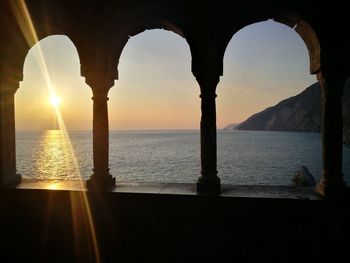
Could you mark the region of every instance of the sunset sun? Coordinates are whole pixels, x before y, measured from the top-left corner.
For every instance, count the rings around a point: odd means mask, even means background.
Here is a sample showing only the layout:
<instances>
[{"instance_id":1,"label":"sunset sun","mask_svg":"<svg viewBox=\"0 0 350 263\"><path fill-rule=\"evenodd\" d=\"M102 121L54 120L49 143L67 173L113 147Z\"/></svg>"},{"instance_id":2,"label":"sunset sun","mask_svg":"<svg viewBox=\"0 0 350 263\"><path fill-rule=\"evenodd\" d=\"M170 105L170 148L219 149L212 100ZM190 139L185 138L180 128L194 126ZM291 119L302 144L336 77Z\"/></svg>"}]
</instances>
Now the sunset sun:
<instances>
[{"instance_id":1,"label":"sunset sun","mask_svg":"<svg viewBox=\"0 0 350 263\"><path fill-rule=\"evenodd\" d=\"M49 97L49 102L52 106L56 107L59 106L60 102L61 102L60 98L56 95L51 95L50 99Z\"/></svg>"}]
</instances>

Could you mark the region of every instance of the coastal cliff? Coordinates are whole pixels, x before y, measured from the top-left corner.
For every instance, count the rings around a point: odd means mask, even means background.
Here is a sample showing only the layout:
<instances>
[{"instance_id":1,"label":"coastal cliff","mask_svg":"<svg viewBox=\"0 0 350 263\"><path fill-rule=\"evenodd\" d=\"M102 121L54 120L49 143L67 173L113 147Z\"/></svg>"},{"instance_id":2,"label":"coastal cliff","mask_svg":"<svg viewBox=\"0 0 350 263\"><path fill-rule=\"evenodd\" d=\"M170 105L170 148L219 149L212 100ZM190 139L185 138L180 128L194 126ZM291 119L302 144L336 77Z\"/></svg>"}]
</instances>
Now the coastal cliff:
<instances>
[{"instance_id":1,"label":"coastal cliff","mask_svg":"<svg viewBox=\"0 0 350 263\"><path fill-rule=\"evenodd\" d=\"M237 125L234 129L243 130L252 130L275 131L289 131L312 132L320 132L321 128L322 107L321 98L321 89L318 82L313 84L297 95L284 100L273 106L253 115L243 122ZM350 144L350 82L348 80L344 89L343 106L344 132L344 143Z\"/></svg>"}]
</instances>

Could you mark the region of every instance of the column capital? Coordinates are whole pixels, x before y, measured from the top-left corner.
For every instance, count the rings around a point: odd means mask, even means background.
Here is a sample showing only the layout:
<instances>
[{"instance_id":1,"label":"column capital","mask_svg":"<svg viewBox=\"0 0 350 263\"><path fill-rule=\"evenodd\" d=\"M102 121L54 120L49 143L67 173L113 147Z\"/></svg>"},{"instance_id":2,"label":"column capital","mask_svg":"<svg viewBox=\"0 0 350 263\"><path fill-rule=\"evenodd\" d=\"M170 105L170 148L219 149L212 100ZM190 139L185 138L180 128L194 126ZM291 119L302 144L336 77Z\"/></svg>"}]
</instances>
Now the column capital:
<instances>
[{"instance_id":1,"label":"column capital","mask_svg":"<svg viewBox=\"0 0 350 263\"><path fill-rule=\"evenodd\" d=\"M18 83L23 80L24 75L23 72L23 68L24 64L17 64L12 61L8 61L7 59L4 59L4 61L0 61L0 82L3 83ZM24 63L24 59L23 57L23 61Z\"/></svg>"},{"instance_id":2,"label":"column capital","mask_svg":"<svg viewBox=\"0 0 350 263\"><path fill-rule=\"evenodd\" d=\"M19 87L19 82L10 81L6 81L4 82L0 82L0 94L15 94Z\"/></svg>"},{"instance_id":3,"label":"column capital","mask_svg":"<svg viewBox=\"0 0 350 263\"><path fill-rule=\"evenodd\" d=\"M201 93L200 98L204 99L210 97L216 97L216 88L220 80L220 76L219 75L215 75L201 74L196 76L196 79L200 87Z\"/></svg>"},{"instance_id":4,"label":"column capital","mask_svg":"<svg viewBox=\"0 0 350 263\"><path fill-rule=\"evenodd\" d=\"M95 56L91 55L86 59L81 62L81 76L85 77L85 82L90 86L93 91L97 89L105 89L109 90L114 84L114 82L118 77L118 70L114 64L108 63L103 60L104 56Z\"/></svg>"},{"instance_id":5,"label":"column capital","mask_svg":"<svg viewBox=\"0 0 350 263\"><path fill-rule=\"evenodd\" d=\"M85 77L85 82L90 86L93 91L105 90L109 90L114 84L115 79L104 76L102 76L98 74L89 74L89 75Z\"/></svg>"},{"instance_id":6,"label":"column capital","mask_svg":"<svg viewBox=\"0 0 350 263\"><path fill-rule=\"evenodd\" d=\"M345 69L340 69L337 67L328 67L326 68L322 68L316 75L318 81L325 81L329 79L334 80L342 80L347 79L348 75L348 71L344 70Z\"/></svg>"},{"instance_id":7,"label":"column capital","mask_svg":"<svg viewBox=\"0 0 350 263\"><path fill-rule=\"evenodd\" d=\"M89 75L85 77L85 81L89 86L92 90L93 94L93 98L91 99L98 98L105 99L109 100L107 96L110 89L114 84L114 80L115 79L104 76L102 76L98 74L87 74Z\"/></svg>"},{"instance_id":8,"label":"column capital","mask_svg":"<svg viewBox=\"0 0 350 263\"><path fill-rule=\"evenodd\" d=\"M339 72L333 69L328 69L330 70L321 70L317 75L317 79L320 84L322 91L322 97L336 95L341 97L345 84L346 80L348 76L345 72Z\"/></svg>"},{"instance_id":9,"label":"column capital","mask_svg":"<svg viewBox=\"0 0 350 263\"><path fill-rule=\"evenodd\" d=\"M93 97L91 99L95 101L98 100L107 101L109 100L108 95L109 89L95 89L91 90L93 91Z\"/></svg>"},{"instance_id":10,"label":"column capital","mask_svg":"<svg viewBox=\"0 0 350 263\"><path fill-rule=\"evenodd\" d=\"M218 74L208 74L206 72L202 73L196 74L196 79L201 86L209 86L207 85L214 86L212 85L216 86L219 83L220 79L220 75Z\"/></svg>"}]
</instances>

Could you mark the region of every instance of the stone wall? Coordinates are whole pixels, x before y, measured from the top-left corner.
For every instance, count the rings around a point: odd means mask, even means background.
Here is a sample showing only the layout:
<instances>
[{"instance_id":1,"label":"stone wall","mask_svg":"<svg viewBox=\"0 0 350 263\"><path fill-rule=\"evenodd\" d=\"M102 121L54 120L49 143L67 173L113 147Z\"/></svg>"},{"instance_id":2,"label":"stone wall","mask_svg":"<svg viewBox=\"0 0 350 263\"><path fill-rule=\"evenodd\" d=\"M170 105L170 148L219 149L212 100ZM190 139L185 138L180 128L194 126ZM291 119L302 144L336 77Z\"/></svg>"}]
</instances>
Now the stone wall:
<instances>
[{"instance_id":1,"label":"stone wall","mask_svg":"<svg viewBox=\"0 0 350 263\"><path fill-rule=\"evenodd\" d=\"M336 257L346 253L346 248L350 241L349 208L348 203L339 201L309 200L301 199L245 198L231 198L223 196L202 196L151 194L88 192L97 241L102 262L232 262L237 259L253 260L274 259L280 260L305 259L321 259L331 254L336 263ZM1 248L1 256L15 262L49 262L53 261L70 262L95 262L92 244L88 242L90 236L83 230L87 225L78 214L79 210L75 200L83 200L80 191L62 191L3 189L0 193L0 204L2 232L0 236Z\"/></svg>"}]
</instances>

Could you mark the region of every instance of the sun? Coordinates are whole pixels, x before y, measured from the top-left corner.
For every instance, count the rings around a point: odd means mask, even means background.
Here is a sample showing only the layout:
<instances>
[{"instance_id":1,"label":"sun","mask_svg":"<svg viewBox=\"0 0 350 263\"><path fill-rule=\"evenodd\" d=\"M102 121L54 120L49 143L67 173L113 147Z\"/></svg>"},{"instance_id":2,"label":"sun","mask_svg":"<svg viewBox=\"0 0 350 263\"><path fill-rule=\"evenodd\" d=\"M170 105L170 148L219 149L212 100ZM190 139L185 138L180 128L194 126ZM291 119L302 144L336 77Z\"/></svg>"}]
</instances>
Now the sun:
<instances>
[{"instance_id":1,"label":"sun","mask_svg":"<svg viewBox=\"0 0 350 263\"><path fill-rule=\"evenodd\" d=\"M57 107L58 107L61 101L59 97L56 95L51 95L50 99L49 97L49 102L52 106Z\"/></svg>"}]
</instances>

